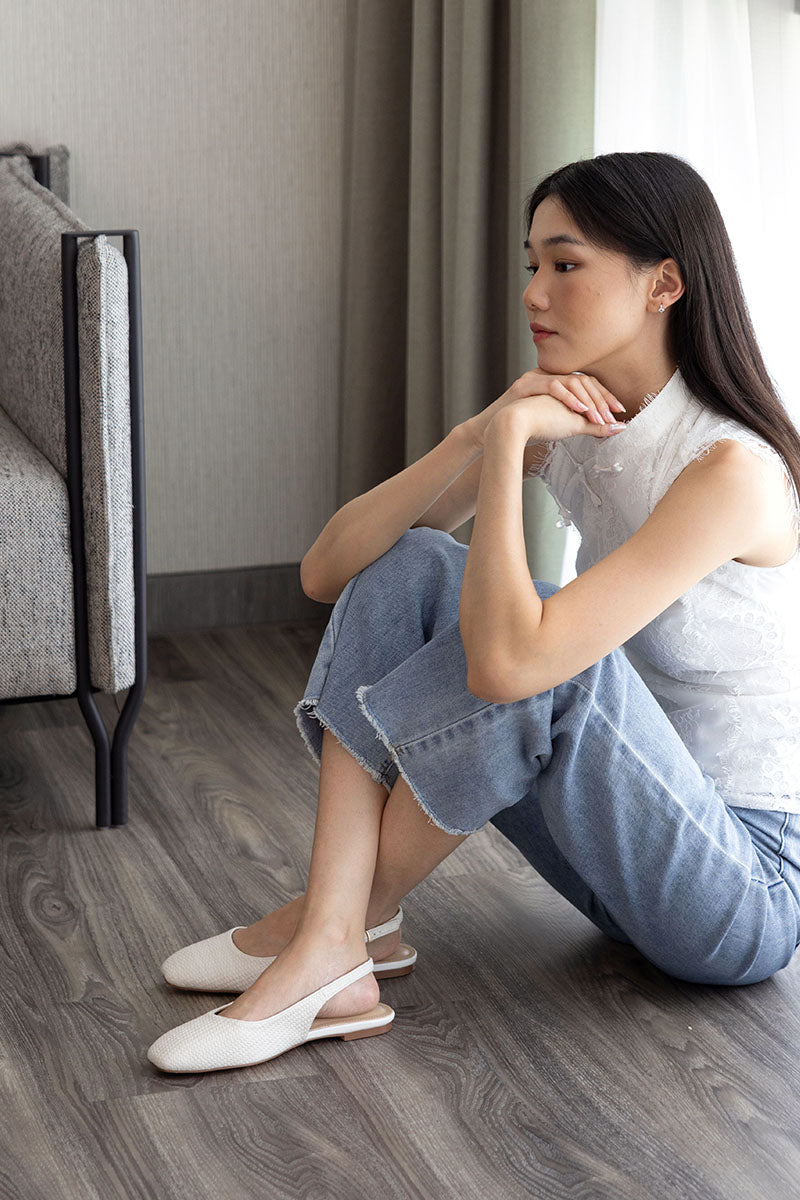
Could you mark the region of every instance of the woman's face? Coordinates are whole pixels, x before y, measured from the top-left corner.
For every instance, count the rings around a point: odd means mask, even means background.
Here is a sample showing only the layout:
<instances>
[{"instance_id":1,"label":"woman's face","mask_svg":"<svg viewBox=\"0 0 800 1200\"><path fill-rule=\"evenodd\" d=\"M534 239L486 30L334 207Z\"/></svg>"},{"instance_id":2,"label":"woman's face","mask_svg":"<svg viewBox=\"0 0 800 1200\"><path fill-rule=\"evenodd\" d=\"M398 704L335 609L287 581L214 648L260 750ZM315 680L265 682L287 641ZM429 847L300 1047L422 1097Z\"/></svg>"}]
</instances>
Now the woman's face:
<instances>
[{"instance_id":1,"label":"woman's face","mask_svg":"<svg viewBox=\"0 0 800 1200\"><path fill-rule=\"evenodd\" d=\"M540 324L556 332L537 341L538 366L549 373L562 374L578 371L599 376L629 367L641 356L644 342L649 341L646 327L652 311L647 310L647 298L654 279L653 273L632 273L628 259L621 253L590 245L555 197L546 197L536 208L528 236L531 279L522 296L530 324ZM571 241L547 242L564 236Z\"/></svg>"}]
</instances>

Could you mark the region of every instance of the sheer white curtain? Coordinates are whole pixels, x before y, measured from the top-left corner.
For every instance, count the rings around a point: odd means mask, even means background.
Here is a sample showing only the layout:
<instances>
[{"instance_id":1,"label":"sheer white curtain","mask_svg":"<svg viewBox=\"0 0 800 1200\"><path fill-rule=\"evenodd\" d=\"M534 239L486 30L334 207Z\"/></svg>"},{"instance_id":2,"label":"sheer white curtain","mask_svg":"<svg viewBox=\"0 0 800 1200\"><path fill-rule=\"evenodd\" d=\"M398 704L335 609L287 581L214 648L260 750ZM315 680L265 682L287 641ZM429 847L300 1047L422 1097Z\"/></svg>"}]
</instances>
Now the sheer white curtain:
<instances>
[{"instance_id":1,"label":"sheer white curtain","mask_svg":"<svg viewBox=\"0 0 800 1200\"><path fill-rule=\"evenodd\" d=\"M750 313L767 367L794 421L800 425L800 378L797 367L797 350L800 334L800 0L597 0L594 155L616 151L657 150L677 154L691 163L707 181L719 205L730 236ZM575 577L574 560L580 537L569 527L561 583Z\"/></svg>"},{"instance_id":2,"label":"sheer white curtain","mask_svg":"<svg viewBox=\"0 0 800 1200\"><path fill-rule=\"evenodd\" d=\"M687 159L705 178L719 203L734 249L748 305L768 369L794 419L800 422L800 384L795 367L800 283L800 16L796 0L598 0L596 22L595 124L594 153L646 149L668 151Z\"/></svg>"}]
</instances>

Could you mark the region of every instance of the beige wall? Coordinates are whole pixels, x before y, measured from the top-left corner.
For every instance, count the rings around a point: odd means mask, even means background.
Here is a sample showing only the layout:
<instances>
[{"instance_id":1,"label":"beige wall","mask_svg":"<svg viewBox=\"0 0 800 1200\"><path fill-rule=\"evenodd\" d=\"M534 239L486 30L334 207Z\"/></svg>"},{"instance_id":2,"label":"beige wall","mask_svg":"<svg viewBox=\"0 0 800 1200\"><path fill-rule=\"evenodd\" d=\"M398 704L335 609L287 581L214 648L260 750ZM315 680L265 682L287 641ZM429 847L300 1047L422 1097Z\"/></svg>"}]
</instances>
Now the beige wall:
<instances>
[{"instance_id":1,"label":"beige wall","mask_svg":"<svg viewBox=\"0 0 800 1200\"><path fill-rule=\"evenodd\" d=\"M345 0L79 0L66 6L61 0L0 0L0 43L4 49L0 86L0 143L28 142L36 149L62 142L70 149L70 207L92 228L137 228L141 234L149 574L298 562L335 506L341 245L341 140L343 116Z\"/></svg>"}]
</instances>

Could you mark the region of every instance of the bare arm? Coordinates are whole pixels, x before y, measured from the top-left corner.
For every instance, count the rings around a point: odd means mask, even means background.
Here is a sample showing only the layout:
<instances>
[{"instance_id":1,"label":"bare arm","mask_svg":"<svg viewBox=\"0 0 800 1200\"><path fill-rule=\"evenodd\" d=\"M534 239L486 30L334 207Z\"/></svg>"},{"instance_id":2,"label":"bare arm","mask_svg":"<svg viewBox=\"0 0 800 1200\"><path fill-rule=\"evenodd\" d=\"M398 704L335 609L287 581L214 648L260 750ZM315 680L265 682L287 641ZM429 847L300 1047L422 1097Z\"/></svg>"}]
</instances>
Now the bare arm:
<instances>
[{"instance_id":1,"label":"bare arm","mask_svg":"<svg viewBox=\"0 0 800 1200\"><path fill-rule=\"evenodd\" d=\"M444 500L443 493L464 474L470 474L484 453L464 425L457 425L439 444L412 465L347 503L332 516L302 560L300 570L303 590L310 597L325 603L334 603L350 579L393 546L408 528L429 523L421 518L431 513L440 497L444 502L439 508L443 516L452 509L457 517L464 505L464 498ZM453 529L465 518L461 517L454 522ZM477 497L477 482L473 487Z\"/></svg>"},{"instance_id":2,"label":"bare arm","mask_svg":"<svg viewBox=\"0 0 800 1200\"><path fill-rule=\"evenodd\" d=\"M451 532L475 514L480 481L484 431L503 408L519 399L535 400L550 416L557 438L582 433L605 434L606 426L594 407L601 386L590 376L551 376L534 369L521 377L487 409L452 429L442 442L412 465L342 507L332 516L300 563L301 584L306 595L324 603L335 603L350 579L393 546L408 529L425 526ZM550 432L524 450L523 477L539 471L547 452L546 441L554 435ZM585 419L569 408L577 404L588 413Z\"/></svg>"},{"instance_id":3,"label":"bare arm","mask_svg":"<svg viewBox=\"0 0 800 1200\"><path fill-rule=\"evenodd\" d=\"M443 530L450 533L475 515L483 462L483 454L468 469L464 471L434 503L417 520L411 528L424 526ZM525 447L522 477L537 475L544 461L548 448L547 444L539 443Z\"/></svg>"},{"instance_id":4,"label":"bare arm","mask_svg":"<svg viewBox=\"0 0 800 1200\"><path fill-rule=\"evenodd\" d=\"M487 489L480 501L461 594L460 623L468 617L464 648L477 695L493 703L508 704L540 693L576 676L625 643L708 574L735 557L747 557L773 526L768 516L772 484L764 473L753 476L751 451L733 440L723 440L708 457L692 461L676 478L649 517L629 539L548 598L540 600L528 578L521 539L521 507L515 477L515 447L513 431L508 429L506 442L487 448ZM493 596L480 595L482 577L494 591Z\"/></svg>"}]
</instances>

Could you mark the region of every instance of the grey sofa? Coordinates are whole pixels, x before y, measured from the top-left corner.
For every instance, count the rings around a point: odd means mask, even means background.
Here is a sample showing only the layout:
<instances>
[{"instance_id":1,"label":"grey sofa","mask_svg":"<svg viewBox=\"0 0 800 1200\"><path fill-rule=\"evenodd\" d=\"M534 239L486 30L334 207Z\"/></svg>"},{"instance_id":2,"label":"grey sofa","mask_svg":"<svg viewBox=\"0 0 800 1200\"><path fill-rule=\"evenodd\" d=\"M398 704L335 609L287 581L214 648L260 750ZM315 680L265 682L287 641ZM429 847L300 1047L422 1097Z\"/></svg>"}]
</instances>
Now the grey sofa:
<instances>
[{"instance_id":1,"label":"grey sofa","mask_svg":"<svg viewBox=\"0 0 800 1200\"><path fill-rule=\"evenodd\" d=\"M141 354L138 231L90 231L37 175L46 180L47 156L0 152L0 703L77 696L95 747L95 824L103 828L127 823L127 741L143 698L146 672L143 422L141 404ZM92 693L114 694L130 689L111 743ZM106 239L115 232L124 234L124 254Z\"/></svg>"}]
</instances>

